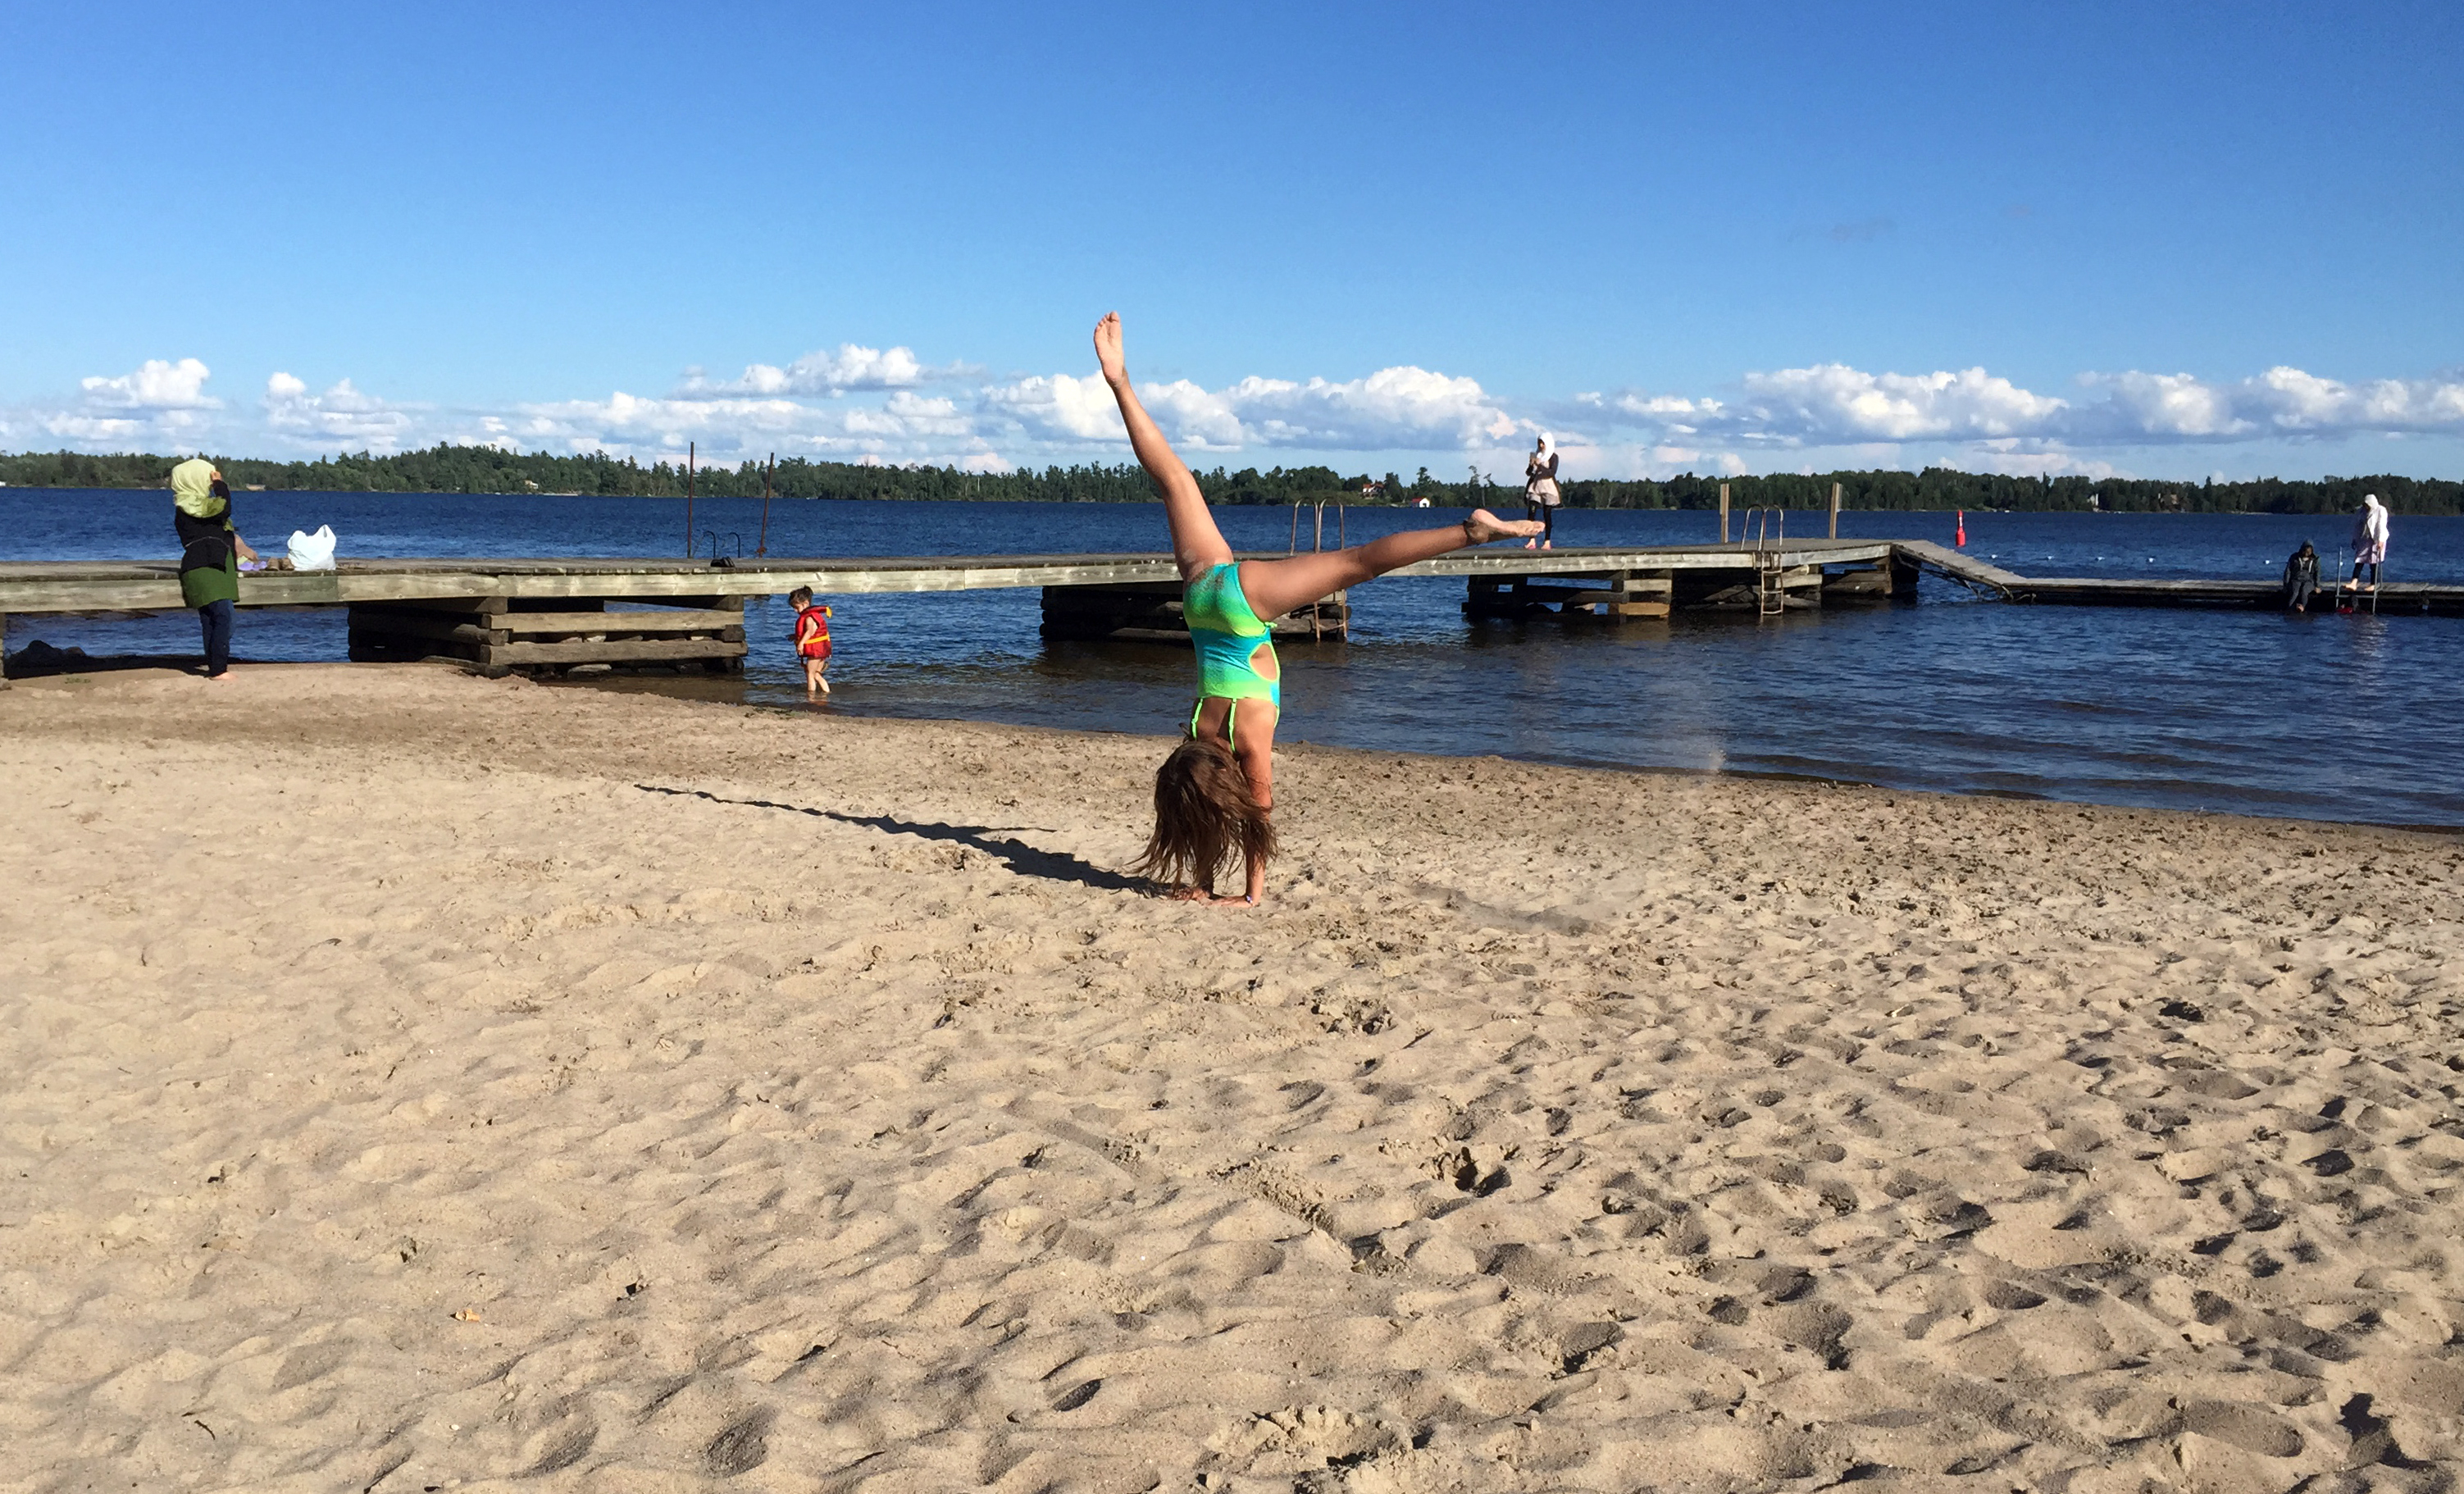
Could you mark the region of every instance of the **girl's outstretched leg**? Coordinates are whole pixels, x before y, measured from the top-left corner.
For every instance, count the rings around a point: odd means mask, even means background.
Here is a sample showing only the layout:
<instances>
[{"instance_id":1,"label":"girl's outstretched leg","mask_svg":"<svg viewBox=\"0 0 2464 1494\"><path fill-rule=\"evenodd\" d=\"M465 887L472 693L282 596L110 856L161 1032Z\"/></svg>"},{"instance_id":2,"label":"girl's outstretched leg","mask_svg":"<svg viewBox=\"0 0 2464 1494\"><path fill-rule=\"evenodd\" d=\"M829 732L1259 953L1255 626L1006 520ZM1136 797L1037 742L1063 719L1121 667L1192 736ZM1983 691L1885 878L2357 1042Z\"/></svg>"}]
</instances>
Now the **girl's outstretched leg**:
<instances>
[{"instance_id":1,"label":"girl's outstretched leg","mask_svg":"<svg viewBox=\"0 0 2464 1494\"><path fill-rule=\"evenodd\" d=\"M1400 533L1339 551L1305 554L1277 560L1243 561L1239 576L1250 607L1262 619L1271 619L1397 568L1495 539L1538 535L1542 526L1536 522L1505 520L1484 509L1458 524Z\"/></svg>"},{"instance_id":2,"label":"girl's outstretched leg","mask_svg":"<svg viewBox=\"0 0 2464 1494\"><path fill-rule=\"evenodd\" d=\"M1134 451L1165 507L1177 560L1184 581L1192 580L1213 566L1232 560L1233 552L1221 535L1195 479L1139 403L1126 370L1121 323L1117 313L1108 313L1095 327L1093 339L1101 371L1120 408Z\"/></svg>"}]
</instances>

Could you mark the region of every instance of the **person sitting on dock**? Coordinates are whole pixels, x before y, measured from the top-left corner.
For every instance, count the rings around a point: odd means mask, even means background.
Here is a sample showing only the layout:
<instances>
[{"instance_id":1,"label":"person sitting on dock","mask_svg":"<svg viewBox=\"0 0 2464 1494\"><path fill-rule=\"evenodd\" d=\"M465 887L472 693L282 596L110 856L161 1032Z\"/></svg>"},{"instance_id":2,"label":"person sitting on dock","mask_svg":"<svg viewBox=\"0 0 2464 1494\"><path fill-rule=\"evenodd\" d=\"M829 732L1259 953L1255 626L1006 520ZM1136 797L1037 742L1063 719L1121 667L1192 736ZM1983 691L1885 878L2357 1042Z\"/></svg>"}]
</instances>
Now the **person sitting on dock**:
<instances>
[{"instance_id":1,"label":"person sitting on dock","mask_svg":"<svg viewBox=\"0 0 2464 1494\"><path fill-rule=\"evenodd\" d=\"M1197 482L1140 403L1126 371L1120 319L1110 313L1094 328L1094 345L1103 377L1116 399L1135 453L1164 505L1184 593L1184 618L1197 650L1200 690L1182 741L1156 772L1155 827L1137 866L1190 900L1257 906L1265 895L1265 868L1273 852L1272 744L1279 718L1280 670L1268 626L1272 619L1390 571L1479 543L1541 533L1538 522L1503 520L1482 508L1457 525L1394 534L1359 546L1271 560L1238 560L1216 524ZM1245 863L1246 895L1219 900L1212 888L1237 849Z\"/></svg>"},{"instance_id":2,"label":"person sitting on dock","mask_svg":"<svg viewBox=\"0 0 2464 1494\"><path fill-rule=\"evenodd\" d=\"M831 610L826 604L817 604L810 587L799 587L788 596L789 604L798 609L795 626L795 643L804 672L808 702L829 692L830 688L824 674L832 648L829 626Z\"/></svg>"},{"instance_id":3,"label":"person sitting on dock","mask_svg":"<svg viewBox=\"0 0 2464 1494\"><path fill-rule=\"evenodd\" d=\"M2288 560L2283 572L2283 582L2286 591L2286 609L2305 612L2307 604L2320 582L2319 558L2311 542L2305 539Z\"/></svg>"},{"instance_id":4,"label":"person sitting on dock","mask_svg":"<svg viewBox=\"0 0 2464 1494\"><path fill-rule=\"evenodd\" d=\"M2390 516L2374 494L2367 494L2357 515L2352 536L2354 559L2351 576L2344 584L2346 590L2360 587L2362 570L2366 564L2370 573L2367 590L2376 591L2390 535Z\"/></svg>"},{"instance_id":5,"label":"person sitting on dock","mask_svg":"<svg viewBox=\"0 0 2464 1494\"><path fill-rule=\"evenodd\" d=\"M211 461L192 457L174 466L170 476L175 531L184 550L178 573L184 604L199 612L205 659L204 676L218 681L228 676L240 560L256 560L256 554L236 532L232 519L229 486Z\"/></svg>"},{"instance_id":6,"label":"person sitting on dock","mask_svg":"<svg viewBox=\"0 0 2464 1494\"><path fill-rule=\"evenodd\" d=\"M1537 438L1534 450L1527 460L1526 519L1539 521L1542 526L1539 538L1527 540L1525 548L1553 549L1553 519L1562 497L1557 481L1559 458L1551 436L1544 431Z\"/></svg>"}]
</instances>

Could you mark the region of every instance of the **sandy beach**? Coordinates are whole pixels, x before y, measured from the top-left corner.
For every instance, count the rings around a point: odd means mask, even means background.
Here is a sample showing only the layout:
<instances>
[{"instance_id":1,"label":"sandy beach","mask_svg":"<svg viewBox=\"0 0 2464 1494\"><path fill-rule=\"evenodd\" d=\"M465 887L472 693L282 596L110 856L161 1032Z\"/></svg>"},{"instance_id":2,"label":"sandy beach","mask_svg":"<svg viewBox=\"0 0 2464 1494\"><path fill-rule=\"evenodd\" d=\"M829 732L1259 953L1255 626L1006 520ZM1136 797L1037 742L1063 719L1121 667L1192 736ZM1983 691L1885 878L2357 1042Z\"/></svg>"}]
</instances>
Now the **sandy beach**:
<instances>
[{"instance_id":1,"label":"sandy beach","mask_svg":"<svg viewBox=\"0 0 2464 1494\"><path fill-rule=\"evenodd\" d=\"M1284 858L1259 912L1160 901L1128 875L1162 739L850 718L467 677L439 668L246 667L224 685L154 670L20 681L0 694L0 775L10 806L0 918L0 1489L1553 1490L1887 1488L2064 1491L2449 1489L2464 1464L2463 842L2450 835L1292 747L1278 759Z\"/></svg>"}]
</instances>

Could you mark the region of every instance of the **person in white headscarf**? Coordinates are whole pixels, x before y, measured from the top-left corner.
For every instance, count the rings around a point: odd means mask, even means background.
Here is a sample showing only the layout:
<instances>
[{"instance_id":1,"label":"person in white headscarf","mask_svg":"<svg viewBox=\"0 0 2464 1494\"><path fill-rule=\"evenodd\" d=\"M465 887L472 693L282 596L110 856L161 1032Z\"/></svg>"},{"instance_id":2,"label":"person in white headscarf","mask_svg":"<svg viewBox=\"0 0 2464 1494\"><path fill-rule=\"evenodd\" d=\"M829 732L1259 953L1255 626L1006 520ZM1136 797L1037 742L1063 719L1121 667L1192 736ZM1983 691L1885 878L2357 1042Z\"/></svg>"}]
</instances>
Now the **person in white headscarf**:
<instances>
[{"instance_id":1,"label":"person in white headscarf","mask_svg":"<svg viewBox=\"0 0 2464 1494\"><path fill-rule=\"evenodd\" d=\"M2364 565L2370 571L2368 589L2375 590L2380 579L2380 569L2385 560L2390 534L2390 513L2373 494L2368 494L2357 514L2352 536L2354 558L2352 573L2345 584L2346 590L2359 587Z\"/></svg>"},{"instance_id":2,"label":"person in white headscarf","mask_svg":"<svg viewBox=\"0 0 2464 1494\"><path fill-rule=\"evenodd\" d=\"M1527 541L1526 548L1553 549L1553 524L1555 510L1561 500L1557 477L1559 459L1551 435L1543 431L1538 435L1533 451L1527 460L1526 508L1528 520L1541 520L1545 526L1542 536Z\"/></svg>"}]
</instances>

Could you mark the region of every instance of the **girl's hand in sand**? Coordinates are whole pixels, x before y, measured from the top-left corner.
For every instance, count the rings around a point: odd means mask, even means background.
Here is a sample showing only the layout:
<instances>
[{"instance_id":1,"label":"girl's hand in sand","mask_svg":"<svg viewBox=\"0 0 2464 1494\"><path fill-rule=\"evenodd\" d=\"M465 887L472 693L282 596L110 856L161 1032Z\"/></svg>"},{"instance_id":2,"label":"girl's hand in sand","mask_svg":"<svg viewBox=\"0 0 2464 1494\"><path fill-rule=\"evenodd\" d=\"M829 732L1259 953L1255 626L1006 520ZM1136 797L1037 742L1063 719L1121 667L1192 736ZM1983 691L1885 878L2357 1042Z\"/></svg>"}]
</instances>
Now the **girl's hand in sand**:
<instances>
[{"instance_id":1,"label":"girl's hand in sand","mask_svg":"<svg viewBox=\"0 0 2464 1494\"><path fill-rule=\"evenodd\" d=\"M1121 320L1115 312L1107 314L1094 328L1093 341L1101 371L1108 384L1116 386L1127 382Z\"/></svg>"},{"instance_id":2,"label":"girl's hand in sand","mask_svg":"<svg viewBox=\"0 0 2464 1494\"><path fill-rule=\"evenodd\" d=\"M1463 522L1468 543L1476 545L1501 538L1539 536L1546 526L1539 520L1504 520L1485 509L1476 509Z\"/></svg>"}]
</instances>

